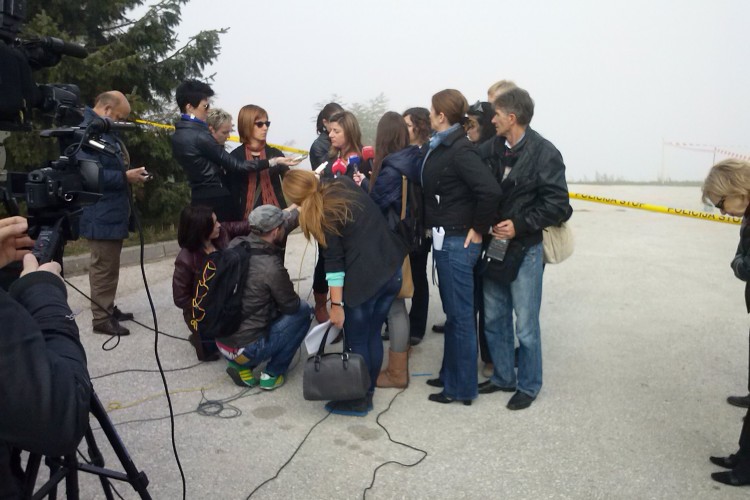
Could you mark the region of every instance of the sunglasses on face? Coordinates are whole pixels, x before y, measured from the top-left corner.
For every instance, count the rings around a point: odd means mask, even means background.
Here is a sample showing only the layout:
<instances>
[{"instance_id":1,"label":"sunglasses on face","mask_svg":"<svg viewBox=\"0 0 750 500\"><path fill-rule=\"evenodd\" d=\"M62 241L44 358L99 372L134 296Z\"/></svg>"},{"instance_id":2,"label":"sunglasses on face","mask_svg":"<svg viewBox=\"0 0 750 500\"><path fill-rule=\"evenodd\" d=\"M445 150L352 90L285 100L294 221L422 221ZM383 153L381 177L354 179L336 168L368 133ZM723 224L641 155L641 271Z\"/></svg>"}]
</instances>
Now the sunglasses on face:
<instances>
[{"instance_id":1,"label":"sunglasses on face","mask_svg":"<svg viewBox=\"0 0 750 500\"><path fill-rule=\"evenodd\" d=\"M720 210L724 210L724 205L726 200L726 196L722 196L718 202L714 204L715 207Z\"/></svg>"},{"instance_id":2,"label":"sunglasses on face","mask_svg":"<svg viewBox=\"0 0 750 500\"><path fill-rule=\"evenodd\" d=\"M270 121L256 121L255 124L256 127L261 128L265 125L266 127L270 127L271 123Z\"/></svg>"}]
</instances>

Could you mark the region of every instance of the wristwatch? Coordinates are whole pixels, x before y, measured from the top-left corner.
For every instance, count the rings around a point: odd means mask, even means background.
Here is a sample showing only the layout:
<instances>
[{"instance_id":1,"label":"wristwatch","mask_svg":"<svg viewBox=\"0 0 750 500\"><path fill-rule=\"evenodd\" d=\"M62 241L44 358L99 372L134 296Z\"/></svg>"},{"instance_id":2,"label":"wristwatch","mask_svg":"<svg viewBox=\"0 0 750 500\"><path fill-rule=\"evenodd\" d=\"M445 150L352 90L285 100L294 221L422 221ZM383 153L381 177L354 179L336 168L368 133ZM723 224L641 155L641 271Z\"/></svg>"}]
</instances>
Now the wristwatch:
<instances>
[{"instance_id":1,"label":"wristwatch","mask_svg":"<svg viewBox=\"0 0 750 500\"><path fill-rule=\"evenodd\" d=\"M331 305L334 306L338 306L343 308L344 306L344 302L337 302L331 301Z\"/></svg>"}]
</instances>

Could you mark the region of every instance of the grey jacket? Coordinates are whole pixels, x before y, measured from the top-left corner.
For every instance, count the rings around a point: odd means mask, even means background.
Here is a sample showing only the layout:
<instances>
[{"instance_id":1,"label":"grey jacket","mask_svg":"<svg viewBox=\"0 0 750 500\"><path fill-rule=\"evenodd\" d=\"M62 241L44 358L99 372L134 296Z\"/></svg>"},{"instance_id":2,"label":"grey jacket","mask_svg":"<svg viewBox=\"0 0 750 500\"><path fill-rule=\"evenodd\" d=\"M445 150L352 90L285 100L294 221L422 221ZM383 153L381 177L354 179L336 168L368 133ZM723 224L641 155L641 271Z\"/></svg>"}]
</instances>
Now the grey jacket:
<instances>
[{"instance_id":1,"label":"grey jacket","mask_svg":"<svg viewBox=\"0 0 750 500\"><path fill-rule=\"evenodd\" d=\"M268 333L270 325L282 315L296 313L300 304L300 298L295 291L288 272L284 265L284 248L264 241L258 236L252 233L246 236L237 237L230 242L229 246L233 247L245 241L249 242L252 254L242 297L242 321L236 333L231 336L217 339L221 343L231 347L238 348L249 345ZM298 213L295 209L287 223L287 231L291 231L298 223Z\"/></svg>"}]
</instances>

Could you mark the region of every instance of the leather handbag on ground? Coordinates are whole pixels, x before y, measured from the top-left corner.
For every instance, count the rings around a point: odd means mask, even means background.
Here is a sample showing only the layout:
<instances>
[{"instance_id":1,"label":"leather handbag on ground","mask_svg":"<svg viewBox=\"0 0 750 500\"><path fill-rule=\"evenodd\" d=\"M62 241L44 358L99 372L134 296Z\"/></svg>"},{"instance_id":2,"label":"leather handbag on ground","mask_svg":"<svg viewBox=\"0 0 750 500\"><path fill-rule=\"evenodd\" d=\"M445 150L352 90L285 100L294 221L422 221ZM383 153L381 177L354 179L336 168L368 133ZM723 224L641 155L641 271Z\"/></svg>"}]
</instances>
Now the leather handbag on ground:
<instances>
[{"instance_id":1,"label":"leather handbag on ground","mask_svg":"<svg viewBox=\"0 0 750 500\"><path fill-rule=\"evenodd\" d=\"M574 239L572 231L569 225L565 221L559 226L552 226L548 227L543 230L543 258L545 263L552 264L556 264L562 262L572 255L574 248Z\"/></svg>"},{"instance_id":2,"label":"leather handbag on ground","mask_svg":"<svg viewBox=\"0 0 750 500\"><path fill-rule=\"evenodd\" d=\"M364 398L370 386L369 372L363 357L357 354L346 351L339 353L324 353L327 338L330 330L329 326L322 339L317 353L309 357L305 364L303 378L303 396L305 400L315 400L337 401Z\"/></svg>"},{"instance_id":3,"label":"leather handbag on ground","mask_svg":"<svg viewBox=\"0 0 750 500\"><path fill-rule=\"evenodd\" d=\"M503 284L510 284L517 278L519 270L525 256L525 247L516 240L511 240L508 245L503 260L494 259L488 256L485 251L482 255L482 261L479 270L483 277L491 279Z\"/></svg>"},{"instance_id":4,"label":"leather handbag on ground","mask_svg":"<svg viewBox=\"0 0 750 500\"><path fill-rule=\"evenodd\" d=\"M408 254L407 254L402 265L402 286L396 298L412 298L414 293L414 287L411 270L410 259ZM402 176L402 205L400 217L400 221L404 221L406 216L407 192L407 180L405 176Z\"/></svg>"}]
</instances>

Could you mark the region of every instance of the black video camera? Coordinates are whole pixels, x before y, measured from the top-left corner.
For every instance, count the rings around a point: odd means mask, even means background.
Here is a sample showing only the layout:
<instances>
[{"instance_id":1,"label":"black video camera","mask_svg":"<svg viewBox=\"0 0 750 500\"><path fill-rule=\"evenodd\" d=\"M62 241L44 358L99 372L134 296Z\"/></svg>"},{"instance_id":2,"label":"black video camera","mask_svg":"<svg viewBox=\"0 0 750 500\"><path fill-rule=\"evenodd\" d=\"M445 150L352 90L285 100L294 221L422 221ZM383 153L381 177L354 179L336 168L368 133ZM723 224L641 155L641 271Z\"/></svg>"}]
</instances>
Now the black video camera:
<instances>
[{"instance_id":1,"label":"black video camera","mask_svg":"<svg viewBox=\"0 0 750 500\"><path fill-rule=\"evenodd\" d=\"M9 215L17 215L19 211L16 199L25 199L28 207L29 235L38 241L33 251L40 263L52 260L61 261L65 241L78 239L78 222L83 206L95 203L101 196L100 165L97 161L78 157L81 150L113 155L117 153L113 147L99 140L100 135L114 129L133 128L133 124L119 125L106 119L97 118L84 128L69 126L79 124L83 119L82 108L79 103L80 92L77 86L70 84L37 85L32 78L33 71L58 64L63 55L84 58L88 55L85 47L49 37L23 41L17 37L26 16L26 0L0 0L0 76L0 130L15 131L30 131L33 110L39 110L52 120L53 125L69 127L42 131L41 136L58 139L61 157L27 174L5 172L0 164L0 186L0 196Z\"/></svg>"}]
</instances>

